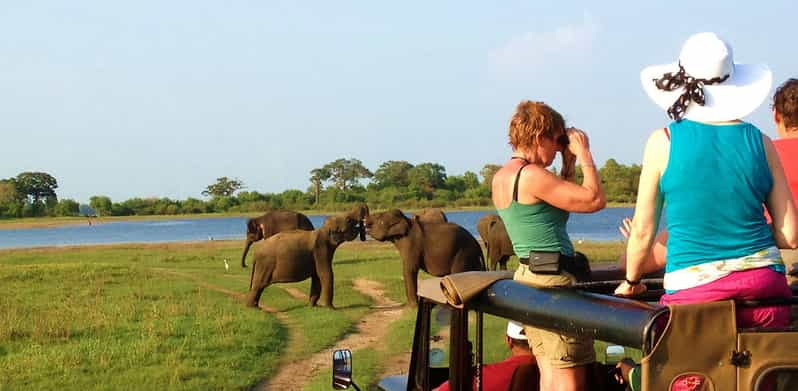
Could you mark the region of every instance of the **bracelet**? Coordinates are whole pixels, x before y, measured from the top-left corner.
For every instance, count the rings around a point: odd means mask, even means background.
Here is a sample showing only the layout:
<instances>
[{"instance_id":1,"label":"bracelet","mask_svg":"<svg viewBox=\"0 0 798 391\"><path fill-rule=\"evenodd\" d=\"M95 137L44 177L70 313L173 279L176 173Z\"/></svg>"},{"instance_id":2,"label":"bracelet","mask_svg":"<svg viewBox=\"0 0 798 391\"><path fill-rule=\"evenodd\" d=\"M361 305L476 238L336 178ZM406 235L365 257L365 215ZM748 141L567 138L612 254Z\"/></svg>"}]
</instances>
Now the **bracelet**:
<instances>
[{"instance_id":1,"label":"bracelet","mask_svg":"<svg viewBox=\"0 0 798 391\"><path fill-rule=\"evenodd\" d=\"M640 278L636 280L631 280L627 278L625 278L626 283L631 286L635 286L641 284L641 280Z\"/></svg>"}]
</instances>

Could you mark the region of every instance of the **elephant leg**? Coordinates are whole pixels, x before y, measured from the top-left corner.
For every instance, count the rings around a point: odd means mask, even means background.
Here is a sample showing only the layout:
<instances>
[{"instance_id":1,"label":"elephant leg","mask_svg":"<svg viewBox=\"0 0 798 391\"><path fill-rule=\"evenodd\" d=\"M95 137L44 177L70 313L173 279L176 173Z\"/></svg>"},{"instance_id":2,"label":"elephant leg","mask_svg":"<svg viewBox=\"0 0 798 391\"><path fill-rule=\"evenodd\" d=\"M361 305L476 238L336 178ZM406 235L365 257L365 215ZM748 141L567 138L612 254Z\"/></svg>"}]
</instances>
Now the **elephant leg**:
<instances>
[{"instance_id":1,"label":"elephant leg","mask_svg":"<svg viewBox=\"0 0 798 391\"><path fill-rule=\"evenodd\" d=\"M246 300L247 307L258 307L259 301L263 292L271 283L274 266L269 267L263 267L263 273L256 273Z\"/></svg>"},{"instance_id":2,"label":"elephant leg","mask_svg":"<svg viewBox=\"0 0 798 391\"><path fill-rule=\"evenodd\" d=\"M316 274L320 280L321 290L321 296L324 296L323 304L328 307L334 309L333 301L334 287L334 280L332 268L332 259L327 261L327 265L319 265L317 261Z\"/></svg>"},{"instance_id":3,"label":"elephant leg","mask_svg":"<svg viewBox=\"0 0 798 391\"><path fill-rule=\"evenodd\" d=\"M406 288L407 301L407 305L413 307L417 306L417 282L418 268L405 268L404 273L404 280Z\"/></svg>"},{"instance_id":4,"label":"elephant leg","mask_svg":"<svg viewBox=\"0 0 798 391\"><path fill-rule=\"evenodd\" d=\"M314 273L311 277L311 285L310 289L309 302L311 306L316 306L321 294L321 283L320 279L318 275Z\"/></svg>"}]
</instances>

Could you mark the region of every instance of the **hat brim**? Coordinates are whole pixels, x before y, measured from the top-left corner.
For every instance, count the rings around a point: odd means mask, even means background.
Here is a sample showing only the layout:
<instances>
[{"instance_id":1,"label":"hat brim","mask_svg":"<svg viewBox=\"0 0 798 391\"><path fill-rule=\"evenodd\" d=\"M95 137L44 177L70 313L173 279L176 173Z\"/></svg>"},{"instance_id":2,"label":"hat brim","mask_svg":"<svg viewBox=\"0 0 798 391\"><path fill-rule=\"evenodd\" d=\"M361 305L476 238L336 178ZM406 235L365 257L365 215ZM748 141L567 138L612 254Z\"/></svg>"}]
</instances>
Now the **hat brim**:
<instances>
[{"instance_id":1,"label":"hat brim","mask_svg":"<svg viewBox=\"0 0 798 391\"><path fill-rule=\"evenodd\" d=\"M742 118L748 115L761 105L768 96L772 83L772 71L764 64L735 64L733 74L721 84L704 86L705 105L701 106L692 101L688 106L684 118L697 121L707 122L728 121ZM670 72L677 72L679 68L678 63L672 63L647 67L641 71L641 82L646 93L662 110L667 110L683 92L683 88L672 91L664 91L657 88L653 80L659 78L664 74Z\"/></svg>"},{"instance_id":2,"label":"hat brim","mask_svg":"<svg viewBox=\"0 0 798 391\"><path fill-rule=\"evenodd\" d=\"M523 326L519 323L511 321L509 320L506 333L510 338L520 340L527 340L526 334L525 336L524 331Z\"/></svg>"}]
</instances>

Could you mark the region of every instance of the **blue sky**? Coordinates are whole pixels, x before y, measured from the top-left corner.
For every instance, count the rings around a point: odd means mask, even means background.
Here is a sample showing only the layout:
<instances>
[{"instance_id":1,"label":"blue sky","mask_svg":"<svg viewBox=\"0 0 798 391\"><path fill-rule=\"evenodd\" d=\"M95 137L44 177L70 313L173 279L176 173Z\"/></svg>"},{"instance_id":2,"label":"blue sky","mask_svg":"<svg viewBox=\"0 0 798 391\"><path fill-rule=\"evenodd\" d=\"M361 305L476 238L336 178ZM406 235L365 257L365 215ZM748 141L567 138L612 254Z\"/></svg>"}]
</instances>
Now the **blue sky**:
<instances>
[{"instance_id":1,"label":"blue sky","mask_svg":"<svg viewBox=\"0 0 798 391\"><path fill-rule=\"evenodd\" d=\"M358 158L373 171L385 160L441 163L450 175L479 170L487 163L502 163L510 154L506 141L507 122L515 106L521 99L544 100L559 110L570 124L588 131L595 158L600 164L610 157L627 164L640 162L644 142L651 130L666 124L668 119L645 96L639 84L639 72L644 66L675 61L683 41L694 32L715 31L733 45L737 62L765 62L772 68L776 83L798 75L793 27L797 7L790 1L731 4L727 1L587 2L507 1L503 2L453 1L386 2L208 1L31 1L0 4L0 179L26 171L45 171L59 179L58 197L87 202L91 195L108 195L116 202L135 197L201 198L200 192L218 176L238 177L253 191L268 192L307 188L309 171L338 158ZM773 137L769 106L765 104L748 118Z\"/></svg>"}]
</instances>

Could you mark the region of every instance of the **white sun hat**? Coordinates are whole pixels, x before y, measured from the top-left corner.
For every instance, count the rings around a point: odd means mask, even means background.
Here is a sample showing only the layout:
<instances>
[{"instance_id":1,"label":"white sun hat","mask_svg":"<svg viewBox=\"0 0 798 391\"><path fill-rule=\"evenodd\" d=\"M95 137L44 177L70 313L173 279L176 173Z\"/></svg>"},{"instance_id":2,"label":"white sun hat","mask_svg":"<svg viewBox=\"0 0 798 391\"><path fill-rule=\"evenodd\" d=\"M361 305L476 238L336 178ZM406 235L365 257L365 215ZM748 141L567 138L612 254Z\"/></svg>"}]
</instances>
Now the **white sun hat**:
<instances>
[{"instance_id":1,"label":"white sun hat","mask_svg":"<svg viewBox=\"0 0 798 391\"><path fill-rule=\"evenodd\" d=\"M507 330L506 332L509 337L513 339L524 340L528 340L524 332L523 326L521 324L514 321L508 321Z\"/></svg>"},{"instance_id":2,"label":"white sun hat","mask_svg":"<svg viewBox=\"0 0 798 391\"><path fill-rule=\"evenodd\" d=\"M683 118L704 122L728 121L744 117L752 112L764 102L768 95L772 84L772 73L766 64L744 64L734 63L732 47L714 33L706 32L692 35L684 44L677 62L668 64L649 66L641 71L641 80L645 92L660 107L668 111L670 117L677 120ZM671 91L659 88L656 81L660 79L660 87L665 87ZM704 105L699 103L703 97Z\"/></svg>"}]
</instances>

